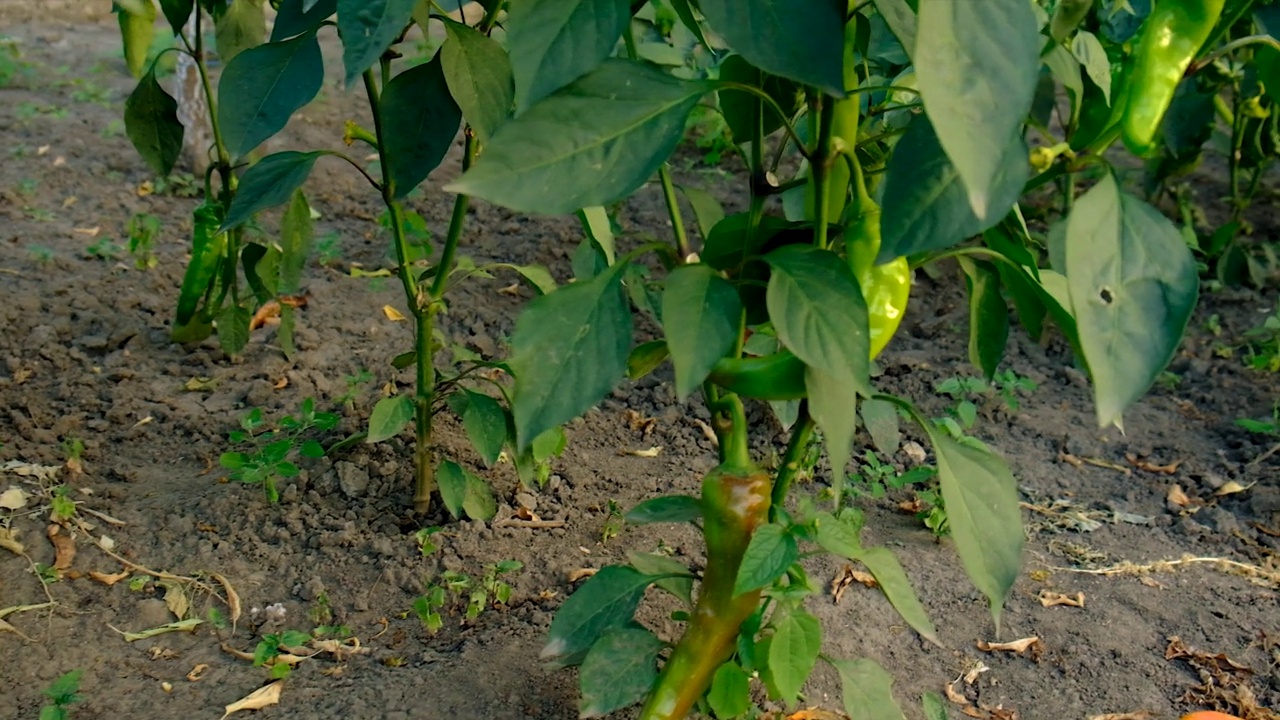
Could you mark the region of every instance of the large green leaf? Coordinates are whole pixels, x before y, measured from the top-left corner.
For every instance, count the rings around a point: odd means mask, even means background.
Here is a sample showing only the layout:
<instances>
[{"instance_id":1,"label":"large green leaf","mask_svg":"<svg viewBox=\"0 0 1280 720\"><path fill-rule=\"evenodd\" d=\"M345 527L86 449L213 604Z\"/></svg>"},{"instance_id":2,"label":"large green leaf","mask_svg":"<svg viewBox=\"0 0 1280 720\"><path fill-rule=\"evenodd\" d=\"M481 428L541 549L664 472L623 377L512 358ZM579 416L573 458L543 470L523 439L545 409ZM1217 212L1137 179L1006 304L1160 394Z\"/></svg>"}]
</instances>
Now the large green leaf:
<instances>
[{"instance_id":1,"label":"large green leaf","mask_svg":"<svg viewBox=\"0 0 1280 720\"><path fill-rule=\"evenodd\" d=\"M1003 603L1019 572L1024 536L1016 480L1003 460L989 451L958 443L944 431L926 422L925 427L930 437L937 460L939 480L952 535L963 566L974 585L989 598L991 612L998 632Z\"/></svg>"},{"instance_id":2,"label":"large green leaf","mask_svg":"<svg viewBox=\"0 0 1280 720\"><path fill-rule=\"evenodd\" d=\"M271 41L275 42L299 35L317 29L321 23L334 15L337 10L337 0L319 0L309 7L304 9L305 0L283 0L280 5L271 32Z\"/></svg>"},{"instance_id":3,"label":"large green leaf","mask_svg":"<svg viewBox=\"0 0 1280 720\"><path fill-rule=\"evenodd\" d=\"M867 659L829 661L841 676L844 707L849 716L861 720L905 720L905 715L892 696L892 676L873 660Z\"/></svg>"},{"instance_id":4,"label":"large green leaf","mask_svg":"<svg viewBox=\"0 0 1280 720\"><path fill-rule=\"evenodd\" d=\"M263 4L265 0L231 0L224 13L215 19L215 30L216 46L219 58L228 65L241 53L262 43L266 35L266 22Z\"/></svg>"},{"instance_id":5,"label":"large green leaf","mask_svg":"<svg viewBox=\"0 0 1280 720\"><path fill-rule=\"evenodd\" d=\"M445 189L454 192L473 195L516 210L550 214L566 214L587 206L608 205L638 189L669 155L683 135L685 118L700 96L711 87L705 82L682 81L640 63L621 60L608 60L597 69L550 96L520 116L502 125L494 134L481 157L470 170Z\"/></svg>"},{"instance_id":6,"label":"large green leaf","mask_svg":"<svg viewBox=\"0 0 1280 720\"><path fill-rule=\"evenodd\" d=\"M968 352L970 362L989 379L993 377L1004 354L1009 330L1008 306L1000 292L1000 276L992 264L961 257L960 265L966 276L966 282L969 295L969 339Z\"/></svg>"},{"instance_id":7,"label":"large green leaf","mask_svg":"<svg viewBox=\"0 0 1280 720\"><path fill-rule=\"evenodd\" d=\"M1120 421L1125 409L1142 397L1174 355L1198 298L1198 277L1193 257L1175 226L1154 208L1122 192L1109 174L1074 204L1067 224L1066 269L1072 309L1077 323L1080 342L1093 379L1098 422L1102 427Z\"/></svg>"},{"instance_id":8,"label":"large green leaf","mask_svg":"<svg viewBox=\"0 0 1280 720\"><path fill-rule=\"evenodd\" d=\"M632 333L632 319L620 278L626 265L620 262L590 280L573 283L532 300L518 319L511 343L512 355L509 363L516 377L512 406L517 434L517 449L522 449L544 431L575 418L601 400L624 375Z\"/></svg>"},{"instance_id":9,"label":"large green leaf","mask_svg":"<svg viewBox=\"0 0 1280 720\"><path fill-rule=\"evenodd\" d=\"M773 688L788 706L793 705L816 663L821 647L821 624L816 617L802 610L795 610L774 621L775 631L768 643L768 677Z\"/></svg>"},{"instance_id":10,"label":"large green leaf","mask_svg":"<svg viewBox=\"0 0 1280 720\"><path fill-rule=\"evenodd\" d=\"M857 429L857 410L859 398L859 386L848 379L841 379L812 366L805 366L805 390L808 397L808 410L821 432L826 444L832 475L832 486L837 502L843 497L846 466L852 451L852 445Z\"/></svg>"},{"instance_id":11,"label":"large green leaf","mask_svg":"<svg viewBox=\"0 0 1280 720\"><path fill-rule=\"evenodd\" d=\"M513 0L510 4L507 39L513 72L518 114L522 113L540 100L595 69L613 51L631 16L628 0Z\"/></svg>"},{"instance_id":12,"label":"large green leaf","mask_svg":"<svg viewBox=\"0 0 1280 720\"><path fill-rule=\"evenodd\" d=\"M323 83L323 60L316 35L309 33L290 40L262 45L245 51L228 63L219 81L217 113L221 134L233 158L241 158L283 128L291 116L315 97Z\"/></svg>"},{"instance_id":13,"label":"large green leaf","mask_svg":"<svg viewBox=\"0 0 1280 720\"><path fill-rule=\"evenodd\" d=\"M177 101L161 87L156 78L153 67L141 79L125 102L124 117L126 133L134 147L151 168L160 176L168 176L181 152L184 129L177 115Z\"/></svg>"},{"instance_id":14,"label":"large green leaf","mask_svg":"<svg viewBox=\"0 0 1280 720\"><path fill-rule=\"evenodd\" d=\"M782 575L798 558L798 546L794 536L779 524L767 524L758 528L752 536L745 551L735 580L734 594L738 595L764 587Z\"/></svg>"},{"instance_id":15,"label":"large green leaf","mask_svg":"<svg viewBox=\"0 0 1280 720\"><path fill-rule=\"evenodd\" d=\"M468 437L483 461L488 466L494 465L500 456L507 435L507 414L499 402L490 396L469 390L464 390L467 401L466 407L462 414L463 425Z\"/></svg>"},{"instance_id":16,"label":"large green leaf","mask_svg":"<svg viewBox=\"0 0 1280 720\"><path fill-rule=\"evenodd\" d=\"M874 4L884 22L890 30L897 38L908 56L914 55L917 32L917 17L913 5L906 0L874 0Z\"/></svg>"},{"instance_id":17,"label":"large green leaf","mask_svg":"<svg viewBox=\"0 0 1280 720\"><path fill-rule=\"evenodd\" d=\"M453 461L445 460L439 464L436 470L437 485L443 502L448 512L455 518L461 518L463 513L463 504L466 498L467 481L462 467Z\"/></svg>"},{"instance_id":18,"label":"large green leaf","mask_svg":"<svg viewBox=\"0 0 1280 720\"><path fill-rule=\"evenodd\" d=\"M495 131L510 115L514 99L513 75L510 59L499 43L485 35L460 23L445 21L447 37L439 54L450 93L481 142L486 143Z\"/></svg>"},{"instance_id":19,"label":"large green leaf","mask_svg":"<svg viewBox=\"0 0 1280 720\"><path fill-rule=\"evenodd\" d=\"M719 80L723 82L733 82L761 89L774 99L789 117L783 118L770 108L762 105L762 100L756 95L739 90L722 89L717 92L719 106L735 142L740 144L754 141L757 126L761 127L763 135L767 136L781 127L798 108L802 98L800 87L790 80L761 72L740 55L735 54L726 58L719 66Z\"/></svg>"},{"instance_id":20,"label":"large green leaf","mask_svg":"<svg viewBox=\"0 0 1280 720\"><path fill-rule=\"evenodd\" d=\"M409 24L417 0L337 0L338 29L343 41L343 60L345 71L345 82L349 86L368 68L377 62L383 53Z\"/></svg>"},{"instance_id":21,"label":"large green leaf","mask_svg":"<svg viewBox=\"0 0 1280 720\"><path fill-rule=\"evenodd\" d=\"M318 151L308 152L288 151L269 155L253 165L241 177L237 192L219 231L225 231L247 221L260 210L282 204L306 181L315 162L323 153Z\"/></svg>"},{"instance_id":22,"label":"large green leaf","mask_svg":"<svg viewBox=\"0 0 1280 720\"><path fill-rule=\"evenodd\" d=\"M843 32L846 3L836 0L701 0L698 5L711 27L725 39L729 46L753 65L767 72L820 88L830 94L843 97Z\"/></svg>"},{"instance_id":23,"label":"large green leaf","mask_svg":"<svg viewBox=\"0 0 1280 720\"><path fill-rule=\"evenodd\" d=\"M403 198L428 176L442 161L457 134L462 117L461 111L453 99L446 84L440 56L436 55L431 61L411 68L394 77L385 87L380 102L383 125L384 154L383 161L388 164L394 198Z\"/></svg>"},{"instance_id":24,"label":"large green leaf","mask_svg":"<svg viewBox=\"0 0 1280 720\"><path fill-rule=\"evenodd\" d=\"M565 601L556 614L548 633L548 641L541 652L541 658L548 660L555 666L562 667L581 664L591 648L606 632L629 624L646 588L654 581L652 577L625 566L607 566L592 576Z\"/></svg>"},{"instance_id":25,"label":"large green leaf","mask_svg":"<svg viewBox=\"0 0 1280 720\"><path fill-rule=\"evenodd\" d=\"M366 442L371 443L380 442L395 436L401 432L414 417L415 409L413 398L406 395L397 395L381 398L375 405L370 417Z\"/></svg>"},{"instance_id":26,"label":"large green leaf","mask_svg":"<svg viewBox=\"0 0 1280 720\"><path fill-rule=\"evenodd\" d=\"M984 0L980 2L957 2L953 0L919 0L918 35L913 59L918 83L927 114L940 120L936 128L939 139L963 181L969 203L978 217L990 217L994 212L1003 215L1001 186L1006 170L1006 150L1022 124L1032 104L1039 72L1039 52L1042 44L1034 12L1027 0Z\"/></svg>"},{"instance_id":27,"label":"large green leaf","mask_svg":"<svg viewBox=\"0 0 1280 720\"><path fill-rule=\"evenodd\" d=\"M943 150L928 116L920 116L913 121L897 144L889 161L883 186L882 209L882 245L877 262L884 262L900 256L949 247L997 224L1016 203L1030 174L1027 147L1019 134L1008 135L1001 158L1001 171L987 200L987 215L979 216L974 213L956 167Z\"/></svg>"},{"instance_id":28,"label":"large green leaf","mask_svg":"<svg viewBox=\"0 0 1280 720\"><path fill-rule=\"evenodd\" d=\"M581 693L579 718L601 717L641 701L648 693L657 677L657 657L665 644L650 631L642 628L627 627L615 629L604 635L591 647L579 671Z\"/></svg>"},{"instance_id":29,"label":"large green leaf","mask_svg":"<svg viewBox=\"0 0 1280 720\"><path fill-rule=\"evenodd\" d=\"M736 341L742 308L736 289L704 263L680 267L668 276L663 295L662 315L664 332L675 370L677 395L681 400L699 387L717 361L731 351Z\"/></svg>"},{"instance_id":30,"label":"large green leaf","mask_svg":"<svg viewBox=\"0 0 1280 720\"><path fill-rule=\"evenodd\" d=\"M886 598L903 619L925 639L940 647L943 645L937 637L935 629L896 556L888 548L880 547L864 548L854 559L860 561L869 569L879 585Z\"/></svg>"},{"instance_id":31,"label":"large green leaf","mask_svg":"<svg viewBox=\"0 0 1280 720\"><path fill-rule=\"evenodd\" d=\"M627 557L632 566L644 574L655 576L666 576L654 581L655 586L665 590L683 601L687 607L692 608L694 604L692 594L694 576L686 565L670 556L656 553L645 553L629 552Z\"/></svg>"}]
</instances>

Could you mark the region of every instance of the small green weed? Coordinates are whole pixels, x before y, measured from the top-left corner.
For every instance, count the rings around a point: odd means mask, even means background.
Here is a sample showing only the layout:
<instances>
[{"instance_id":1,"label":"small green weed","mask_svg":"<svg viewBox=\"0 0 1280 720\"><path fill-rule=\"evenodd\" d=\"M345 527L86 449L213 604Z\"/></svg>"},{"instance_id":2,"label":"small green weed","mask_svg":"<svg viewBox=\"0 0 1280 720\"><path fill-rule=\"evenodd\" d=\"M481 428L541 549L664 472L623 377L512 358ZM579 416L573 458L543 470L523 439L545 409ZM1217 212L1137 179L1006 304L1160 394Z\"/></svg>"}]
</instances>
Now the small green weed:
<instances>
[{"instance_id":1,"label":"small green weed","mask_svg":"<svg viewBox=\"0 0 1280 720\"><path fill-rule=\"evenodd\" d=\"M47 104L42 104L31 101L27 101L18 105L15 111L16 116L21 120L25 121L33 119L37 117L44 117L52 119L60 119L65 118L68 114L68 110L55 105Z\"/></svg>"},{"instance_id":2,"label":"small green weed","mask_svg":"<svg viewBox=\"0 0 1280 720\"><path fill-rule=\"evenodd\" d=\"M704 164L712 166L720 164L725 155L733 152L734 144L727 124L718 110L705 105L697 105L687 118L684 137L702 152Z\"/></svg>"},{"instance_id":3,"label":"small green weed","mask_svg":"<svg viewBox=\"0 0 1280 720\"><path fill-rule=\"evenodd\" d=\"M75 516L77 512L75 502L70 496L71 490L70 486L63 484L53 488L50 500L50 519L54 522L62 522Z\"/></svg>"},{"instance_id":4,"label":"small green weed","mask_svg":"<svg viewBox=\"0 0 1280 720\"><path fill-rule=\"evenodd\" d=\"M308 398L303 401L298 418L289 415L281 419L277 430L262 430L264 422L260 408L255 408L240 418L241 430L229 432L228 439L234 443L249 447L245 450L223 453L220 458L220 465L230 471L231 478L247 484L261 484L269 501L273 503L279 500L276 480L294 477L300 472L294 461L297 457L316 459L325 456L325 451L317 440L302 437L311 430L327 431L335 428L340 418L335 414L314 411L314 399Z\"/></svg>"},{"instance_id":5,"label":"small green weed","mask_svg":"<svg viewBox=\"0 0 1280 720\"><path fill-rule=\"evenodd\" d=\"M1250 368L1271 373L1280 372L1280 310L1267 316L1261 324L1245 332L1243 336L1244 344L1244 360Z\"/></svg>"},{"instance_id":6,"label":"small green weed","mask_svg":"<svg viewBox=\"0 0 1280 720\"><path fill-rule=\"evenodd\" d=\"M76 669L61 676L42 692L51 702L42 708L39 715L39 720L67 720L70 716L70 705L80 702L83 698L79 694L80 680L84 670Z\"/></svg>"},{"instance_id":7,"label":"small green weed","mask_svg":"<svg viewBox=\"0 0 1280 720\"><path fill-rule=\"evenodd\" d=\"M1280 436L1280 402L1274 406L1271 418L1262 420L1246 418L1241 418L1236 420L1237 425L1252 433L1268 435Z\"/></svg>"},{"instance_id":8,"label":"small green weed","mask_svg":"<svg viewBox=\"0 0 1280 720\"><path fill-rule=\"evenodd\" d=\"M7 88L29 80L33 74L34 65L22 59L21 51L17 41L7 37L0 37L0 88Z\"/></svg>"},{"instance_id":9,"label":"small green weed","mask_svg":"<svg viewBox=\"0 0 1280 720\"><path fill-rule=\"evenodd\" d=\"M124 136L126 132L126 128L123 120L117 118L109 121L98 134L105 139L110 139Z\"/></svg>"},{"instance_id":10,"label":"small green weed","mask_svg":"<svg viewBox=\"0 0 1280 720\"><path fill-rule=\"evenodd\" d=\"M327 267L342 260L341 237L336 231L332 231L316 239L314 252L318 262L323 267Z\"/></svg>"},{"instance_id":11,"label":"small green weed","mask_svg":"<svg viewBox=\"0 0 1280 720\"><path fill-rule=\"evenodd\" d=\"M155 241L159 234L161 226L159 218L149 213L135 213L128 222L126 229L129 238L128 249L134 259L136 268L142 270L153 268L159 263L154 252Z\"/></svg>"},{"instance_id":12,"label":"small green weed","mask_svg":"<svg viewBox=\"0 0 1280 720\"><path fill-rule=\"evenodd\" d=\"M46 246L35 244L28 244L26 247L27 252L33 260L42 265L52 262L56 256L56 252L53 249Z\"/></svg>"},{"instance_id":13,"label":"small green weed","mask_svg":"<svg viewBox=\"0 0 1280 720\"><path fill-rule=\"evenodd\" d=\"M287 630L281 633L264 635L255 648L253 665L256 667L269 666L271 677L275 679L284 679L289 675L292 669L288 662L277 661L283 652L287 652L289 648L304 647L311 640L311 635L303 632L292 630Z\"/></svg>"},{"instance_id":14,"label":"small green weed","mask_svg":"<svg viewBox=\"0 0 1280 720\"><path fill-rule=\"evenodd\" d=\"M1012 370L1005 370L996 373L990 382L980 377L965 377L959 376L942 381L935 386L935 392L950 396L957 404L948 410L965 430L971 429L976 419L978 407L974 401L995 397L999 397L1003 402L1005 409L1011 412L1019 410L1020 404L1020 395L1032 392L1037 388L1037 384L1028 378L1022 377Z\"/></svg>"},{"instance_id":15,"label":"small green weed","mask_svg":"<svg viewBox=\"0 0 1280 720\"><path fill-rule=\"evenodd\" d=\"M613 499L607 501L606 515L601 532L601 544L606 543L619 535L625 523L623 513L620 507Z\"/></svg>"},{"instance_id":16,"label":"small green weed","mask_svg":"<svg viewBox=\"0 0 1280 720\"><path fill-rule=\"evenodd\" d=\"M439 549L438 544L433 540L433 536L444 529L441 527L428 527L421 528L415 532L414 537L419 549L421 555L424 557L431 555Z\"/></svg>"},{"instance_id":17,"label":"small green weed","mask_svg":"<svg viewBox=\"0 0 1280 720\"><path fill-rule=\"evenodd\" d=\"M484 574L478 582L469 576L455 571L444 571L438 581L428 586L426 593L415 600L412 609L429 633L433 634L443 627L442 611L455 604L465 600L464 622L474 620L490 605L504 605L509 602L512 589L500 576L519 571L524 566L520 561L506 560L487 566Z\"/></svg>"},{"instance_id":18,"label":"small green weed","mask_svg":"<svg viewBox=\"0 0 1280 720\"><path fill-rule=\"evenodd\" d=\"M350 375L344 376L344 382L346 386L346 390L343 395L335 399L336 403L341 405L349 411L353 411L355 401L359 395L361 386L371 382L375 379L373 373L366 369L362 369L354 375Z\"/></svg>"},{"instance_id":19,"label":"small green weed","mask_svg":"<svg viewBox=\"0 0 1280 720\"><path fill-rule=\"evenodd\" d=\"M112 238L104 236L93 243L85 247L84 251L87 257L94 259L105 260L117 260L124 251L123 246L115 242Z\"/></svg>"},{"instance_id":20,"label":"small green weed","mask_svg":"<svg viewBox=\"0 0 1280 720\"><path fill-rule=\"evenodd\" d=\"M203 193L203 187L191 173L177 172L163 178L157 178L151 182L152 192L157 195L184 198L197 198Z\"/></svg>"}]
</instances>

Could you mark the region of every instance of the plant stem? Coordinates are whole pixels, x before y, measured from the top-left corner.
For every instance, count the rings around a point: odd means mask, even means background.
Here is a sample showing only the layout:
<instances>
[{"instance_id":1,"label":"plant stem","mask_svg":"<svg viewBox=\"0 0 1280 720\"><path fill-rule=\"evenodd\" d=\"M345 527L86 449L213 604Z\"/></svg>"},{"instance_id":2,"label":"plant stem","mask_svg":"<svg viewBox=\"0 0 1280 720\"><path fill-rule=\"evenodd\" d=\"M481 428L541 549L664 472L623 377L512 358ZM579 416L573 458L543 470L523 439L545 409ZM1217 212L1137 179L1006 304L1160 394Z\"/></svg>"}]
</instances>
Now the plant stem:
<instances>
[{"instance_id":1,"label":"plant stem","mask_svg":"<svg viewBox=\"0 0 1280 720\"><path fill-rule=\"evenodd\" d=\"M687 262L693 253L682 218L675 190L668 166L664 163L659 169L659 174L664 196L675 236L678 254L682 263Z\"/></svg>"},{"instance_id":2,"label":"plant stem","mask_svg":"<svg viewBox=\"0 0 1280 720\"><path fill-rule=\"evenodd\" d=\"M431 345L433 330L433 320L429 299L422 291L413 274L409 244L404 232L404 214L402 205L395 197L395 187L385 153L385 140L380 108L380 94L374 71L370 67L362 75L373 117L382 177L382 199L389 212L399 272L408 307L415 320L416 384L414 397L415 417L415 476L413 502L415 512L421 514L429 512L431 492L435 489L434 459L431 447L432 437L432 406L435 378Z\"/></svg>"},{"instance_id":3,"label":"plant stem","mask_svg":"<svg viewBox=\"0 0 1280 720\"><path fill-rule=\"evenodd\" d=\"M440 300L446 291L448 278L453 266L456 251L464 225L469 204L469 196L460 194L456 197L445 243L430 292L432 300ZM469 125L464 128L464 154L461 168L465 173L473 162L476 150L476 140L472 129Z\"/></svg>"},{"instance_id":4,"label":"plant stem","mask_svg":"<svg viewBox=\"0 0 1280 720\"><path fill-rule=\"evenodd\" d=\"M820 95L817 101L819 108L819 125L816 151L812 157L811 171L814 182L815 203L814 224L814 246L823 249L828 249L828 225L829 201L827 190L833 158L831 151L832 143L831 128L835 103L833 99Z\"/></svg>"},{"instance_id":5,"label":"plant stem","mask_svg":"<svg viewBox=\"0 0 1280 720\"><path fill-rule=\"evenodd\" d=\"M792 430L791 437L782 459L774 480L769 518L771 522L776 520L777 510L782 507L791 485L799 469L800 463L815 429L815 423L808 411L807 401L802 401L796 422Z\"/></svg>"}]
</instances>

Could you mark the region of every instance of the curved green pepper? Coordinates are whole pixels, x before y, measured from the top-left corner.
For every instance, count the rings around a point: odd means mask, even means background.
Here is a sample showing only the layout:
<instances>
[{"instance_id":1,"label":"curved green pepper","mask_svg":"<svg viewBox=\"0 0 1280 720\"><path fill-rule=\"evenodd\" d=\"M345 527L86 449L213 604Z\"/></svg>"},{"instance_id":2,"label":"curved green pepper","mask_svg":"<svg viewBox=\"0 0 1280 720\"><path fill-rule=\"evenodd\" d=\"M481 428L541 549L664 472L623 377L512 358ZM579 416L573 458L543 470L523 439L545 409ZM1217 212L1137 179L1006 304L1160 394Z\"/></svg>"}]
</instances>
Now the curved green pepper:
<instances>
[{"instance_id":1,"label":"curved green pepper","mask_svg":"<svg viewBox=\"0 0 1280 720\"><path fill-rule=\"evenodd\" d=\"M1144 24L1135 57L1135 63L1128 84L1128 96L1122 132L1124 143L1134 154L1145 155L1151 150L1163 118L1186 71L1214 29L1224 5L1224 0L1159 0Z\"/></svg>"},{"instance_id":2,"label":"curved green pepper","mask_svg":"<svg viewBox=\"0 0 1280 720\"><path fill-rule=\"evenodd\" d=\"M771 495L770 475L754 466L739 467L726 463L707 474L702 485L703 531L707 547L707 561L696 606L688 627L666 663L640 715L641 720L676 720L684 717L710 685L715 672L733 654L741 626L759 605L761 590L734 595L734 587L744 553L756 529L767 522Z\"/></svg>"},{"instance_id":3,"label":"curved green pepper","mask_svg":"<svg viewBox=\"0 0 1280 720\"><path fill-rule=\"evenodd\" d=\"M805 366L803 362L786 349L770 355L758 357L723 358L713 366L709 379L718 386L743 397L775 401L797 400L806 397L804 374Z\"/></svg>"},{"instance_id":4,"label":"curved green pepper","mask_svg":"<svg viewBox=\"0 0 1280 720\"><path fill-rule=\"evenodd\" d=\"M855 163L854 186L857 205L857 214L845 229L845 237L847 261L859 284L868 309L871 359L876 358L896 333L908 305L912 276L910 265L904 256L879 265L875 262L881 247L881 210L869 193L860 169Z\"/></svg>"},{"instance_id":5,"label":"curved green pepper","mask_svg":"<svg viewBox=\"0 0 1280 720\"><path fill-rule=\"evenodd\" d=\"M152 0L136 0L132 2L116 4L117 19L120 28L127 67L135 78L141 77L146 66L147 55L154 35L154 27L157 17L157 10Z\"/></svg>"},{"instance_id":6,"label":"curved green pepper","mask_svg":"<svg viewBox=\"0 0 1280 720\"><path fill-rule=\"evenodd\" d=\"M206 318L196 317L200 302L209 292L210 286L214 282L226 252L227 234L214 232L222 223L222 215L219 207L212 204L202 204L193 211L193 228L191 257L184 276L176 308L172 335L175 342L184 343L198 341L209 335L211 328Z\"/></svg>"}]
</instances>

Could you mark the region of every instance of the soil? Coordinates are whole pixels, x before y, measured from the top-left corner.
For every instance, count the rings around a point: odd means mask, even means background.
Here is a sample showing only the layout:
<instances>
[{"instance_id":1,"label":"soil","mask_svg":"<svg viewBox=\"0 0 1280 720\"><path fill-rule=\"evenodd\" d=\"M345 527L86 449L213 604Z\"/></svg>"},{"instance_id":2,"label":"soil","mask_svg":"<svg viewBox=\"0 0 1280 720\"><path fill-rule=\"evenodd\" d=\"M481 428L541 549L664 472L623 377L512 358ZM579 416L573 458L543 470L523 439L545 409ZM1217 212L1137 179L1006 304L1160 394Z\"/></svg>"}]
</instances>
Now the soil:
<instances>
[{"instance_id":1,"label":"soil","mask_svg":"<svg viewBox=\"0 0 1280 720\"><path fill-rule=\"evenodd\" d=\"M353 449L307 464L272 505L256 487L226 481L217 462L242 414L257 407L272 424L308 398L343 417L331 440L360 430L384 385L411 380L387 362L411 344L408 324L390 321L382 306L404 307L396 284L348 274L355 262L367 270L388 264L375 196L353 171L323 164L307 186L320 235L335 234L329 264L310 266L294 361L284 359L271 328L257 330L244 354L229 359L213 339L188 348L170 343L168 329L186 257L192 199L136 190L151 177L122 134L121 105L132 84L119 57L113 19L78 3L51 3L39 15L13 1L0 3L0 22L31 66L0 93L0 217L0 462L63 466L71 439L83 441L82 473L63 467L52 482L0 470L0 491L15 485L33 494L33 505L0 519L19 534L26 555L0 550L0 608L54 602L55 608L7 614L15 632L0 632L0 718L36 718L50 683L71 669L84 670L75 718L212 718L268 680L268 671L219 647L251 652L262 635L329 624L347 626L369 652L338 661L328 654L302 663L286 681L280 704L259 711L262 718L571 718L577 715L576 675L543 667L537 657L553 614L574 586L568 575L662 546L698 567L698 536L683 528L645 525L606 539L611 507L625 509L658 493L693 492L716 455L696 420L706 416L698 402L675 400L668 367L619 389L568 429L569 444L544 489L523 493L509 467L483 468L451 417L439 429L441 450L490 480L502 506L491 523L410 516L411 437ZM1223 653L1253 671L1233 674L1263 707L1280 708L1280 606L1277 602L1280 456L1259 459L1276 439L1248 434L1234 420L1270 416L1280 381L1219 353L1275 309L1275 294L1232 290L1206 294L1172 368L1178 382L1157 387L1125 416L1125 433L1096 428L1089 387L1060 338L1037 344L1015 329L1005 366L1039 384L1011 410L998 397L984 400L973 432L1010 460L1027 504L1025 566L1006 607L999 639L981 596L964 577L949 541L938 541L898 504L913 497L907 489L857 501L868 513L867 541L890 546L901 559L944 644L933 647L906 629L879 593L854 584L837 605L828 594L812 598L830 657L874 657L891 673L908 717L921 719L920 694L953 687L979 716L1048 719L1143 711L1162 719L1210 705L1187 694L1203 680L1185 659L1165 659L1173 636L1206 653ZM163 586L95 583L87 572L117 573L126 567L79 535L77 555L61 580L43 584L34 569L55 562L43 489L66 482L95 534L114 539L114 553L145 569L199 578L225 595L213 572L237 590L244 613L234 630L209 627L128 642L121 635L171 622ZM950 402L933 388L948 377L975 374L966 361L967 310L962 285L950 274L935 280L921 275L904 329L881 359L881 384L940 417ZM581 231L563 219L530 218L479 203L469 218L465 252L476 259L546 264L562 282ZM498 355L529 292L501 293L514 277L460 286L443 321L446 337L486 356ZM428 583L448 569L477 578L504 559L520 561L509 602L463 622L463 601L450 606L440 633L429 635L410 608ZM265 150L339 146L343 119L363 114L335 80ZM125 223L139 211L162 220L158 267L138 271L128 255L101 260L85 250L102 237L125 238ZM622 209L625 243L668 232L660 193L649 187ZM438 189L458 172L457 150L412 203L438 238L448 222L450 198ZM679 156L680 179L729 198L734 165L708 168L688 149ZM807 705L839 709L839 678L821 669L807 687ZM1033 637L1040 643L1024 653L983 652L977 642ZM666 638L679 631L659 603L647 604L642 619ZM1211 559L1147 572L1097 573L1129 562L1138 566L1185 557ZM1195 183L1202 203L1220 214L1221 183L1210 174ZM443 526L436 552L423 557L413 533L424 526ZM195 618L226 607L195 586L188 586ZM503 527L521 505L558 527ZM844 563L814 558L808 565L815 582L831 583ZM1084 608L1042 606L1045 591L1085 596ZM346 376L373 373L345 405ZM1266 201L1258 214L1259 233L1275 238ZM759 438L759 455L777 451L779 436ZM1168 500L1175 484L1198 512ZM901 452L888 460L901 470L916 463ZM625 454L659 446L656 458ZM1221 335L1205 330L1216 315Z\"/></svg>"}]
</instances>

